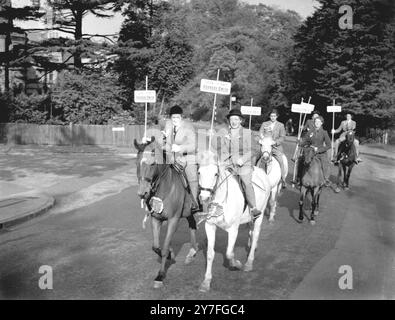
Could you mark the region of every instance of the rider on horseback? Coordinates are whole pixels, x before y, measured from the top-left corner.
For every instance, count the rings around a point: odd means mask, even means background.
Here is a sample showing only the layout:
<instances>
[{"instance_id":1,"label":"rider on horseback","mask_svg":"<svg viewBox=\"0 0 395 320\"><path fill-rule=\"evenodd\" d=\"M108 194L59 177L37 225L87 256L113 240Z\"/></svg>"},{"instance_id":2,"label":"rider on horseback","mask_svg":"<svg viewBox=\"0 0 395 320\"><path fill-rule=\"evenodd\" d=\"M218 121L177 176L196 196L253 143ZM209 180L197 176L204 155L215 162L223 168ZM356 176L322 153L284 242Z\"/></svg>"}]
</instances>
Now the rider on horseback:
<instances>
[{"instance_id":1,"label":"rider on horseback","mask_svg":"<svg viewBox=\"0 0 395 320\"><path fill-rule=\"evenodd\" d=\"M346 138L346 134L350 131L351 131L355 132L356 128L356 122L352 120L352 116L351 113L347 113L346 116L346 120L342 121L338 129L332 129L332 133L336 134L342 132L340 136L335 142L335 148L336 160L334 161L335 165L338 165L341 155L339 151L339 146ZM359 141L356 139L354 139L354 143L355 151L357 156L356 163L357 164L362 161L359 157Z\"/></svg>"},{"instance_id":2,"label":"rider on horseback","mask_svg":"<svg viewBox=\"0 0 395 320\"><path fill-rule=\"evenodd\" d=\"M220 138L220 151L221 161L228 167L232 168L240 178L245 192L246 200L251 210L251 214L255 217L259 216L261 212L256 206L255 193L252 184L252 169L253 171L252 162L252 144L253 140L251 131L242 127L241 124L244 118L239 109L232 109L227 116L226 116L229 122L229 128L227 129L223 128L217 133Z\"/></svg>"},{"instance_id":3,"label":"rider on horseback","mask_svg":"<svg viewBox=\"0 0 395 320\"><path fill-rule=\"evenodd\" d=\"M321 116L317 116L314 120L314 129L307 131L303 137L300 146L302 147L310 145L314 148L317 157L320 161L324 176L325 180L325 186L330 186L329 175L329 162L327 154L327 150L329 150L331 146L331 141L326 131L322 127L324 121ZM298 174L298 180L300 181L301 170L297 170ZM297 184L297 181L292 183Z\"/></svg>"},{"instance_id":4,"label":"rider on horseback","mask_svg":"<svg viewBox=\"0 0 395 320\"><path fill-rule=\"evenodd\" d=\"M192 213L200 211L199 205L197 200L198 198L198 174L196 158L196 138L194 129L192 125L182 118L183 109L176 104L170 110L171 122L166 123L164 134L166 138L165 150L166 152L166 160L167 162L183 168L189 185L192 201Z\"/></svg>"},{"instance_id":5,"label":"rider on horseback","mask_svg":"<svg viewBox=\"0 0 395 320\"><path fill-rule=\"evenodd\" d=\"M315 126L314 123L315 119L320 116L320 115L319 111L316 110L312 112L312 116L311 119L308 119L302 130L305 132L313 131Z\"/></svg>"},{"instance_id":6,"label":"rider on horseback","mask_svg":"<svg viewBox=\"0 0 395 320\"><path fill-rule=\"evenodd\" d=\"M278 111L274 108L270 113L270 121L263 122L260 128L259 132L261 136L271 136L274 142L275 142L272 146L272 154L279 163L281 168L281 176L282 188L285 188L285 182L286 174L283 159L283 151L282 144L285 138L285 129L283 123L277 121L278 115Z\"/></svg>"}]
</instances>

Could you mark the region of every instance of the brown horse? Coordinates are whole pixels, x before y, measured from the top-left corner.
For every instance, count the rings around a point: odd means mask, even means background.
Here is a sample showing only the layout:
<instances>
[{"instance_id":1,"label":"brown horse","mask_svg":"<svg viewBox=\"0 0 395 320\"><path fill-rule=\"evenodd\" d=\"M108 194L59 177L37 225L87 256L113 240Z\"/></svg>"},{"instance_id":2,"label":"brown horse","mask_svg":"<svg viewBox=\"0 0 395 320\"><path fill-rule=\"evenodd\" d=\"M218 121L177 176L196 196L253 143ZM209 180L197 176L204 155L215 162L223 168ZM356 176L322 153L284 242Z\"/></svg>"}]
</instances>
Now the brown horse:
<instances>
[{"instance_id":1,"label":"brown horse","mask_svg":"<svg viewBox=\"0 0 395 320\"><path fill-rule=\"evenodd\" d=\"M312 146L309 145L302 148L302 156L300 160L301 162L300 168L301 172L301 185L300 190L299 213L299 221L302 222L304 217L304 203L307 192L310 191L311 195L311 202L312 208L310 222L313 226L315 223L315 215L318 215L319 211L319 200L321 191L325 181L320 161L317 156Z\"/></svg>"},{"instance_id":2,"label":"brown horse","mask_svg":"<svg viewBox=\"0 0 395 320\"><path fill-rule=\"evenodd\" d=\"M354 131L349 131L346 133L345 140L339 145L340 161L339 159L337 182L337 186L334 192L340 192L340 186L344 187L345 191L349 189L349 180L352 170L355 165L356 161L356 152L355 148L354 143L355 136ZM340 180L343 175L343 181Z\"/></svg>"},{"instance_id":3,"label":"brown horse","mask_svg":"<svg viewBox=\"0 0 395 320\"><path fill-rule=\"evenodd\" d=\"M140 166L140 179L138 192L138 196L145 201L152 217L151 221L153 234L153 251L161 257L161 268L155 280L155 288L163 287L163 281L166 275L166 260L172 258L172 254L170 244L181 217L187 218L190 230L191 240L191 248L186 258L185 263L189 263L196 255L198 249L196 239L196 221L191 213L192 199L187 189L186 189L182 178L173 165L157 162L154 152L145 152L139 164ZM160 229L164 221L167 221L167 231L162 250L160 247Z\"/></svg>"}]
</instances>

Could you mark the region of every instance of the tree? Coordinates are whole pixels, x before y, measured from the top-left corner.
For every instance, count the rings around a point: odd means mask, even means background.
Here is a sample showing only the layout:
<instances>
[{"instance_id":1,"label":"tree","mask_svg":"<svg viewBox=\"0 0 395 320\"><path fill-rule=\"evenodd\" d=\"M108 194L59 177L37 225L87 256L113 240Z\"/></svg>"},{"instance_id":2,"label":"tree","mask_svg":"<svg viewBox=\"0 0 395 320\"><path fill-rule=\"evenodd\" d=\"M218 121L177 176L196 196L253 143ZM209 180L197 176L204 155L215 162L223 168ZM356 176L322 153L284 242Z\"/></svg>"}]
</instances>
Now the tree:
<instances>
[{"instance_id":1,"label":"tree","mask_svg":"<svg viewBox=\"0 0 395 320\"><path fill-rule=\"evenodd\" d=\"M119 56L114 68L118 72L120 81L127 90L130 103L137 111L138 107L133 105L133 94L134 90L145 88L145 79L148 75L150 88L154 88L160 101L167 101L183 87L191 77L193 72L192 62L193 48L188 40L188 35L185 31L183 17L177 12L180 8L175 4L171 4L166 1L138 1L132 0L124 13L126 17L120 33L117 52Z\"/></svg>"},{"instance_id":2,"label":"tree","mask_svg":"<svg viewBox=\"0 0 395 320\"><path fill-rule=\"evenodd\" d=\"M334 1L320 0L321 7L312 16L308 18L295 37L294 58L290 59L287 72L289 77L283 77L286 94L289 100L296 101L302 96L312 96L314 103L323 109L335 99L337 103L342 105L344 111L350 111L355 113L360 122L374 125L379 122L388 123L394 115L394 108L392 91L394 84L394 64L389 62L394 61L395 41L394 33L395 27L394 11L395 7L393 2L385 0L362 1L354 1L350 3L354 13L354 24L352 29L342 30L339 26L338 21L340 17L339 8L343 3L338 0Z\"/></svg>"},{"instance_id":3,"label":"tree","mask_svg":"<svg viewBox=\"0 0 395 320\"><path fill-rule=\"evenodd\" d=\"M39 12L36 7L28 6L17 8L11 7L11 0L1 0L0 5L0 26L1 34L5 36L4 43L4 52L0 52L0 62L5 65L5 84L4 82L5 91L8 92L10 87L9 84L9 67L19 67L25 58L26 56L26 51L25 42L21 43L12 43L12 38L13 34L19 34L25 37L25 30L15 26L14 24L14 20L20 20L24 21L29 20L38 20L43 14Z\"/></svg>"},{"instance_id":4,"label":"tree","mask_svg":"<svg viewBox=\"0 0 395 320\"><path fill-rule=\"evenodd\" d=\"M102 18L108 18L113 16L113 12L119 10L123 1L119 0L48 0L48 3L54 12L53 26L49 26L46 30L56 30L66 34L71 35L71 39L67 37L54 38L47 41L42 42L40 47L35 50L49 53L62 50L69 52L69 59L73 58L73 64L76 69L80 69L86 65L91 65L92 61L84 64L81 57L90 58L96 63L102 63L104 59L97 59L97 50L107 48L90 41L94 37L100 37L106 39L108 42L113 43L112 35L94 34L83 34L83 18L89 13ZM65 63L61 63L57 67L63 67Z\"/></svg>"},{"instance_id":5,"label":"tree","mask_svg":"<svg viewBox=\"0 0 395 320\"><path fill-rule=\"evenodd\" d=\"M124 113L122 107L124 103L122 89L116 84L118 79L113 75L108 73L87 71L78 74L71 72L65 72L61 77L52 92L53 111L56 118L65 123L101 124L105 124L115 116Z\"/></svg>"},{"instance_id":6,"label":"tree","mask_svg":"<svg viewBox=\"0 0 395 320\"><path fill-rule=\"evenodd\" d=\"M220 80L232 83L232 95L237 96L237 102L232 106L249 105L252 97L255 105L263 107L263 117L253 117L253 126L259 124L272 107L284 107L287 102L285 97L278 93L281 82L281 72L290 54L293 45L292 36L296 32L301 20L295 12L283 12L263 5L255 6L242 5L231 1L232 6L226 8L233 10L231 14L228 10L213 10L220 7L224 1L217 0L217 5L210 9L209 3L192 1L190 11L185 18L190 24L192 41L195 45L193 64L195 71L195 77L173 98L174 102L190 107L194 118L198 119L201 115L205 117L211 114L213 99L212 95L201 93L199 89L200 78L216 79L218 69L220 69ZM201 35L195 35L193 29L198 28L198 24L207 25L212 19L212 14L208 15L206 22L204 14L207 10L216 14L218 28L211 31L211 35L205 34L205 38L201 40ZM217 120L220 121L229 106L229 96L217 96ZM233 19L228 19L229 15ZM196 20L200 17L200 21Z\"/></svg>"}]
</instances>

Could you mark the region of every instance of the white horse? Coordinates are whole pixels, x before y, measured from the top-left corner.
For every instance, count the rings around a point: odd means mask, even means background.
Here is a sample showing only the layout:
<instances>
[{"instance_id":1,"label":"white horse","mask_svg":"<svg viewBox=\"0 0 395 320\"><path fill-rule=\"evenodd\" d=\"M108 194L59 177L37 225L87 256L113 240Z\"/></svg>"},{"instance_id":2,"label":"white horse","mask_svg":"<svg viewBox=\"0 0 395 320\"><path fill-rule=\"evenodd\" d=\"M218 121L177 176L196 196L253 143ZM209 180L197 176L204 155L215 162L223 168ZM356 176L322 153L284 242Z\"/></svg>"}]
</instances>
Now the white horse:
<instances>
[{"instance_id":1,"label":"white horse","mask_svg":"<svg viewBox=\"0 0 395 320\"><path fill-rule=\"evenodd\" d=\"M208 214L205 219L205 228L208 241L207 252L207 263L205 277L201 285L199 290L206 293L210 288L212 277L212 265L215 253L214 251L216 228L219 227L228 232L228 242L226 252L226 256L229 261L230 266L239 269L243 267L240 261L236 260L234 256L234 248L238 233L239 225L250 222L249 240L248 241L249 251L247 261L244 266L244 271L251 271L253 267L254 256L260 232L261 224L263 219L263 212L267 204L270 193L270 186L268 177L262 169L255 167L253 173L252 180L257 203L257 207L262 213L254 222L249 208L245 206L244 196L236 177L219 165L212 154L206 154L200 164L199 173L200 196L202 201L206 202L210 200Z\"/></svg>"},{"instance_id":2,"label":"white horse","mask_svg":"<svg viewBox=\"0 0 395 320\"><path fill-rule=\"evenodd\" d=\"M281 168L279 163L277 159L272 156L272 146L274 142L271 136L261 138L259 142L261 146L261 150L262 156L260 161L264 166L270 182L271 191L269 203L270 207L269 221L272 222L274 221L274 217L276 213L277 201L277 197L280 195L282 187L281 180ZM288 173L288 162L286 156L282 154L285 172L285 177Z\"/></svg>"}]
</instances>

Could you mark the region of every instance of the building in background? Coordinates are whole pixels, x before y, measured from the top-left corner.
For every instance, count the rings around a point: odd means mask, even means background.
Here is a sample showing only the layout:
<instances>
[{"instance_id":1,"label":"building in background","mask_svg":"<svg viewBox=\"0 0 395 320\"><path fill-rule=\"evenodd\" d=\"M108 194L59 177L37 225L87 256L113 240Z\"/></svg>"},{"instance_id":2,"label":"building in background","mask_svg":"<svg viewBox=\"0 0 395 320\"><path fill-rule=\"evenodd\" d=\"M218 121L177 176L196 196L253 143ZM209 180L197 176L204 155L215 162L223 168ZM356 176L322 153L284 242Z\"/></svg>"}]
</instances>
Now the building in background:
<instances>
[{"instance_id":1,"label":"building in background","mask_svg":"<svg viewBox=\"0 0 395 320\"><path fill-rule=\"evenodd\" d=\"M61 34L55 30L50 30L54 25L54 12L46 0L7 0L2 6L11 6L15 8L22 8L28 6L36 7L44 14L40 19L36 20L23 21L17 20L13 21L14 26L27 30L23 33L11 33L11 42L9 48L11 50L13 46L20 44L24 45L28 42L41 42L47 39L61 37L71 37L66 34ZM10 68L9 73L9 85L11 89L15 88L17 92L23 91L27 94L40 93L45 92L51 87L58 77L58 72L46 70L34 64L33 58L30 63L27 63L24 67L16 68ZM52 62L60 63L65 61L64 52L52 52L49 54L46 52L41 52L42 56L49 57ZM0 75L0 90L5 91L5 66L1 66ZM6 44L5 46L6 35L0 33L0 52L6 51ZM34 53L39 56L40 52Z\"/></svg>"}]
</instances>

